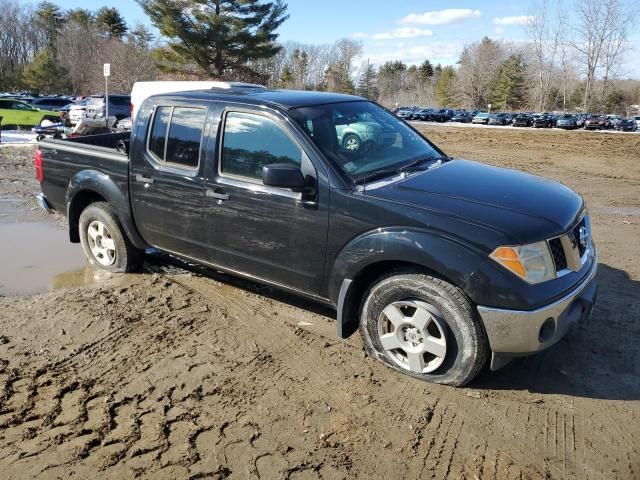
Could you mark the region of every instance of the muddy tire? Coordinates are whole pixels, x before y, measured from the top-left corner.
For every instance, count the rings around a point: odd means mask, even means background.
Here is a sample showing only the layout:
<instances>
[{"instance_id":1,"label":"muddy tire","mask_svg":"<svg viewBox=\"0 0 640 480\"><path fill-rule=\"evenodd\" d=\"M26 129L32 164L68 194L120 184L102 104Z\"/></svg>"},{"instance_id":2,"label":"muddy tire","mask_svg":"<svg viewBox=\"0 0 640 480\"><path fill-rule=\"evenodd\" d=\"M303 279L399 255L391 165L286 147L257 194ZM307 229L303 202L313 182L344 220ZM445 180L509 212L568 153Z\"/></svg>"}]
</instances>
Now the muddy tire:
<instances>
[{"instance_id":1,"label":"muddy tire","mask_svg":"<svg viewBox=\"0 0 640 480\"><path fill-rule=\"evenodd\" d=\"M360 321L360 331L369 355L380 360L388 366L400 372L422 380L455 386L463 386L473 379L486 363L489 348L486 335L474 307L460 290L446 281L424 274L396 272L378 281L366 293Z\"/></svg>"},{"instance_id":2,"label":"muddy tire","mask_svg":"<svg viewBox=\"0 0 640 480\"><path fill-rule=\"evenodd\" d=\"M79 230L82 247L89 263L103 269L113 272L128 272L133 271L140 267L143 261L144 251L136 248L130 241L122 229L113 208L107 202L97 202L89 205L82 212L79 219Z\"/></svg>"}]
</instances>

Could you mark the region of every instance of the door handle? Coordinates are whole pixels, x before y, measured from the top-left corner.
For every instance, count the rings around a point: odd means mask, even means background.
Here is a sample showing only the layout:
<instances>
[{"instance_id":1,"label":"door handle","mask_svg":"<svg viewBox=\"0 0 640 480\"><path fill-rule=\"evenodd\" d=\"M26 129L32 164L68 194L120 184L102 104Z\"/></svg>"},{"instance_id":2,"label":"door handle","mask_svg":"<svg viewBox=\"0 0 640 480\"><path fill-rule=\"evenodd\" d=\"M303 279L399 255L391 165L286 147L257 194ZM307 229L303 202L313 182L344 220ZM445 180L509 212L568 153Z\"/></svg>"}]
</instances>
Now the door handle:
<instances>
[{"instance_id":1,"label":"door handle","mask_svg":"<svg viewBox=\"0 0 640 480\"><path fill-rule=\"evenodd\" d=\"M209 197L217 199L222 201L229 200L230 196L219 189L215 191L207 189L206 192L206 196Z\"/></svg>"},{"instance_id":2,"label":"door handle","mask_svg":"<svg viewBox=\"0 0 640 480\"><path fill-rule=\"evenodd\" d=\"M144 176L139 174L136 174L135 178L136 180L136 182L141 183L150 184L154 183L154 179L153 178Z\"/></svg>"}]
</instances>

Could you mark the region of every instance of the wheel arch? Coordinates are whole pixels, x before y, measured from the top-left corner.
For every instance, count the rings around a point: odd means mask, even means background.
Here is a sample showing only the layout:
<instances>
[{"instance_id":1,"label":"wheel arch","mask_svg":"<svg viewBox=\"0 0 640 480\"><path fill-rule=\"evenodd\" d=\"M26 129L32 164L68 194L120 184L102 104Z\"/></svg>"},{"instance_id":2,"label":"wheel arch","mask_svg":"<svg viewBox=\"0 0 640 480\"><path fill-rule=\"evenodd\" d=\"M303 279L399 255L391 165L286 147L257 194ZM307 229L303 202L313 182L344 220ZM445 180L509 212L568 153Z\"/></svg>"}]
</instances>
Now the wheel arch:
<instances>
[{"instance_id":1,"label":"wheel arch","mask_svg":"<svg viewBox=\"0 0 640 480\"><path fill-rule=\"evenodd\" d=\"M358 237L344 247L337 257L329 279L328 289L329 297L337 307L337 335L342 338L347 338L357 330L359 313L367 290L375 283L391 272L401 272L424 273L442 279L464 291L467 281L484 261L477 251L453 239L442 237L430 232L397 228L377 229L377 230Z\"/></svg>"},{"instance_id":2,"label":"wheel arch","mask_svg":"<svg viewBox=\"0 0 640 480\"><path fill-rule=\"evenodd\" d=\"M132 218L130 204L127 198L115 182L108 176L100 172L92 170L83 170L74 175L67 190L66 200L70 242L75 243L80 243L79 226L80 213L90 204L101 201L106 202L113 206L118 220L128 238L135 247L142 249L149 247L139 234Z\"/></svg>"}]
</instances>

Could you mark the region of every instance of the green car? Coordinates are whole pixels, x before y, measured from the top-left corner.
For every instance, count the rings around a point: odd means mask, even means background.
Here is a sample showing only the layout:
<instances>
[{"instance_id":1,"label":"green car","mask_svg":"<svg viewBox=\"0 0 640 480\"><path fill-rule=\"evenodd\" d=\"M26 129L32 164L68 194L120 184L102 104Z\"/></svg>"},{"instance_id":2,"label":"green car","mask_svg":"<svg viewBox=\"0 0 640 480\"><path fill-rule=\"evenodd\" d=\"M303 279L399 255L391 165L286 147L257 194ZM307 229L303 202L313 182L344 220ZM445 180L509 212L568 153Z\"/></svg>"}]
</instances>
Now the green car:
<instances>
[{"instance_id":1,"label":"green car","mask_svg":"<svg viewBox=\"0 0 640 480\"><path fill-rule=\"evenodd\" d=\"M374 145L378 147L385 147L393 144L396 140L396 132L384 126L370 118L362 117L358 117L340 116L334 120L339 143L345 150L357 151L361 149L367 149L367 145Z\"/></svg>"},{"instance_id":2,"label":"green car","mask_svg":"<svg viewBox=\"0 0 640 480\"><path fill-rule=\"evenodd\" d=\"M18 100L7 98L0 98L0 116L2 119L1 128L31 127L39 125L45 119L56 121L60 119L58 112L37 109L24 102Z\"/></svg>"}]
</instances>

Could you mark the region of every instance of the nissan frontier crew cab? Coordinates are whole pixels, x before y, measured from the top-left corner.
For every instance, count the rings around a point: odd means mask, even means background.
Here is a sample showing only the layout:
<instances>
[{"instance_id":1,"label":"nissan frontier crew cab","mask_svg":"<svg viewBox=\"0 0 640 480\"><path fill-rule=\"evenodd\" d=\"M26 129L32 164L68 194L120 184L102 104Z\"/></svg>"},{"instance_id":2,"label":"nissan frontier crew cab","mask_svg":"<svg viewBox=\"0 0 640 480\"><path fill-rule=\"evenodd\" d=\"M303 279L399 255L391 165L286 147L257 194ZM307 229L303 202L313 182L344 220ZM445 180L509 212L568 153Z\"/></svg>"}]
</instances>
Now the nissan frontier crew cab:
<instances>
[{"instance_id":1,"label":"nissan frontier crew cab","mask_svg":"<svg viewBox=\"0 0 640 480\"><path fill-rule=\"evenodd\" d=\"M156 95L145 100L136 116L130 137L120 134L40 142L34 165L43 191L38 200L43 207L67 214L71 242L80 242L90 263L112 272L132 271L142 263L145 248L155 249L314 299L337 308L337 335L344 338L359 329L369 354L397 371L425 380L459 386L472 380L487 361L495 371L512 358L536 353L560 341L570 326L589 316L598 290L594 279L598 262L585 203L580 196L562 184L520 172L450 157L412 127L375 103L343 94L273 90L249 84L227 83L208 90Z\"/></svg>"}]
</instances>

